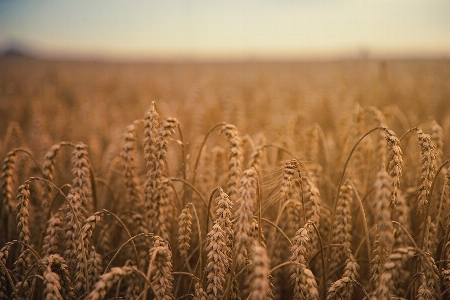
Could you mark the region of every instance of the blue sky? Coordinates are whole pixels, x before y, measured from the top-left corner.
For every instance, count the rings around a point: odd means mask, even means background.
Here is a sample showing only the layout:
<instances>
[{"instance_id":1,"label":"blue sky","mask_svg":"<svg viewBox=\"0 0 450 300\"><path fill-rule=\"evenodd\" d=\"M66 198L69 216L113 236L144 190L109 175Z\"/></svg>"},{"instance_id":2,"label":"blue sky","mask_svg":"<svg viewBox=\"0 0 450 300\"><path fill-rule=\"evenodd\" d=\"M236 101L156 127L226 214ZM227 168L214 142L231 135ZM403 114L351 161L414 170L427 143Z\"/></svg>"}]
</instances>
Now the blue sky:
<instances>
[{"instance_id":1,"label":"blue sky","mask_svg":"<svg viewBox=\"0 0 450 300\"><path fill-rule=\"evenodd\" d=\"M251 1L220 0L132 1L99 0L95 1L22 1L0 0L0 46L13 42L31 47L38 53L44 56L114 58L229 58L305 58L353 56L367 49L372 56L427 56L450 57L450 0L323 0L309 1L305 0Z\"/></svg>"}]
</instances>

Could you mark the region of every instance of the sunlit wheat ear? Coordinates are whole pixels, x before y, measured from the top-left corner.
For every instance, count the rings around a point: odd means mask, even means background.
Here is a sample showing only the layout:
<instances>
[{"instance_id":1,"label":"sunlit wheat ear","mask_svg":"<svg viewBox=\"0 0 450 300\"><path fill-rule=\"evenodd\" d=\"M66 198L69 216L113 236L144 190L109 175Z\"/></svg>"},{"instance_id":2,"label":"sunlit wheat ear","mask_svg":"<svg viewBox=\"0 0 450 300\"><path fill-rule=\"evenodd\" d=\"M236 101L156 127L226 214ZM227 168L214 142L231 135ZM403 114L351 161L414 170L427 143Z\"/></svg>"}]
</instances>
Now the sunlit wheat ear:
<instances>
[{"instance_id":1,"label":"sunlit wheat ear","mask_svg":"<svg viewBox=\"0 0 450 300\"><path fill-rule=\"evenodd\" d=\"M364 139L356 149L353 155L353 158L350 162L350 170L352 180L358 188L362 188L365 189L365 180L366 174L368 170L368 163L366 157L368 150L368 145L367 140ZM358 104L356 105L355 120L355 127L353 128L354 136L354 142L366 132L366 120L364 115L365 113L364 109Z\"/></svg>"},{"instance_id":2,"label":"sunlit wheat ear","mask_svg":"<svg viewBox=\"0 0 450 300\"><path fill-rule=\"evenodd\" d=\"M396 218L399 223L405 228L407 232L411 232L411 221L409 217L410 209L404 195L400 192L399 192L397 200ZM400 228L396 228L394 232L394 237L395 241L394 243L394 247L403 247L409 245L409 238L405 232L405 231Z\"/></svg>"},{"instance_id":3,"label":"sunlit wheat ear","mask_svg":"<svg viewBox=\"0 0 450 300\"><path fill-rule=\"evenodd\" d=\"M206 241L207 245L206 247L207 259L205 270L206 282L206 292L208 296L208 299L219 299L223 296L228 268L229 259L227 256L225 233L216 221L211 230L207 235Z\"/></svg>"},{"instance_id":4,"label":"sunlit wheat ear","mask_svg":"<svg viewBox=\"0 0 450 300\"><path fill-rule=\"evenodd\" d=\"M146 111L144 119L144 154L147 165L148 170L152 170L154 169L153 165L155 161L155 157L156 141L158 134L158 130L160 126L160 122L159 115L156 109L156 105L154 101L152 101L149 109Z\"/></svg>"},{"instance_id":5,"label":"sunlit wheat ear","mask_svg":"<svg viewBox=\"0 0 450 300\"><path fill-rule=\"evenodd\" d=\"M181 256L185 259L187 259L187 255L190 248L191 235L192 231L192 216L190 210L190 204L187 204L185 208L182 211L178 219L178 246Z\"/></svg>"},{"instance_id":6,"label":"sunlit wheat ear","mask_svg":"<svg viewBox=\"0 0 450 300\"><path fill-rule=\"evenodd\" d=\"M426 207L428 202L428 196L430 192L431 185L435 174L436 166L436 149L431 136L422 132L423 131L417 128L417 131L422 160L421 172L421 176L419 180L420 184L418 191L418 205L417 209L419 213L422 213Z\"/></svg>"},{"instance_id":7,"label":"sunlit wheat ear","mask_svg":"<svg viewBox=\"0 0 450 300\"><path fill-rule=\"evenodd\" d=\"M232 215L231 209L233 208L233 204L226 193L224 192L222 188L219 188L219 196L215 200L216 209L215 222L224 230L225 234L225 240L226 250L227 256L231 259L232 255L232 251L234 234L233 228Z\"/></svg>"},{"instance_id":8,"label":"sunlit wheat ear","mask_svg":"<svg viewBox=\"0 0 450 300\"><path fill-rule=\"evenodd\" d=\"M173 202L171 201L172 197L173 199L170 187L170 180L166 178L162 178L159 184L158 193L158 199L157 213L155 223L155 233L159 235L166 240L170 240L170 232L172 223L173 213Z\"/></svg>"},{"instance_id":9,"label":"sunlit wheat ear","mask_svg":"<svg viewBox=\"0 0 450 300\"><path fill-rule=\"evenodd\" d=\"M100 254L96 252L94 247L92 246L91 245L89 252L89 257L87 261L87 267L88 279L89 285L92 289L97 281L98 281L100 277L103 272L102 262L102 258Z\"/></svg>"},{"instance_id":10,"label":"sunlit wheat ear","mask_svg":"<svg viewBox=\"0 0 450 300\"><path fill-rule=\"evenodd\" d=\"M280 184L280 200L284 203L291 201L287 207L287 216L284 220L285 223L292 232L291 234L297 230L305 221L302 217L303 213L303 206L300 197L300 193L296 189L296 184L299 183L299 165L296 159L292 159L294 160L287 161L284 168L284 172L281 179ZM281 211L280 210L277 217L279 220Z\"/></svg>"},{"instance_id":11,"label":"sunlit wheat ear","mask_svg":"<svg viewBox=\"0 0 450 300\"><path fill-rule=\"evenodd\" d=\"M157 179L156 168L156 146L160 124L159 116L156 110L157 109L154 100L145 115L144 122L144 156L147 166L147 171L146 180L144 188L144 203L148 213L149 223L151 230L153 230L154 226L151 222L156 214L156 203L155 203Z\"/></svg>"},{"instance_id":12,"label":"sunlit wheat ear","mask_svg":"<svg viewBox=\"0 0 450 300\"><path fill-rule=\"evenodd\" d=\"M52 146L49 151L45 154L44 159L42 164L43 178L48 180L52 182L53 181L55 165L56 158L61 148L61 143ZM43 195L42 200L41 206L44 210L48 209L50 198L51 200L51 188L46 186L45 191L45 195Z\"/></svg>"},{"instance_id":13,"label":"sunlit wheat ear","mask_svg":"<svg viewBox=\"0 0 450 300\"><path fill-rule=\"evenodd\" d=\"M251 272L250 277L250 293L249 298L259 300L269 299L271 293L269 277L270 273L270 260L267 254L266 249L258 244L256 240L252 243L251 252L251 259L253 263Z\"/></svg>"},{"instance_id":14,"label":"sunlit wheat ear","mask_svg":"<svg viewBox=\"0 0 450 300\"><path fill-rule=\"evenodd\" d=\"M43 272L44 284L44 295L45 299L59 300L63 300L63 298L60 292L61 288L60 280L59 275L52 271L50 267L45 267Z\"/></svg>"},{"instance_id":15,"label":"sunlit wheat ear","mask_svg":"<svg viewBox=\"0 0 450 300\"><path fill-rule=\"evenodd\" d=\"M162 122L159 129L155 147L156 155L154 165L154 169L153 178L149 177L148 176L147 183L153 191L149 196L153 197L150 199L146 199L148 209L147 214L147 220L152 224L151 230L166 240L170 239L169 233L171 225L171 221L173 209L173 205L170 199L170 191L169 180L167 177L167 170L166 166L167 160L167 147L170 139L179 123L175 118L168 118Z\"/></svg>"},{"instance_id":16,"label":"sunlit wheat ear","mask_svg":"<svg viewBox=\"0 0 450 300\"><path fill-rule=\"evenodd\" d=\"M8 294L7 285L7 277L6 270L2 267L0 267L0 299L8 299L7 294ZM0 259L1 263L5 266L9 256L10 250L10 248L12 244L13 243L9 242L7 244L0 249Z\"/></svg>"},{"instance_id":17,"label":"sunlit wheat ear","mask_svg":"<svg viewBox=\"0 0 450 300\"><path fill-rule=\"evenodd\" d=\"M102 275L95 285L94 289L92 291L85 299L87 300L91 300L104 299L108 290L120 279L125 276L132 274L135 270L131 267L115 267L110 269L111 271Z\"/></svg>"},{"instance_id":18,"label":"sunlit wheat ear","mask_svg":"<svg viewBox=\"0 0 450 300\"><path fill-rule=\"evenodd\" d=\"M345 264L344 273L341 279L338 280L333 283L328 290L327 295L327 300L341 299L352 299L353 293L353 284L354 284L353 280L357 280L359 276L358 272L359 270L359 266L356 260L351 251L347 248L346 253L348 257Z\"/></svg>"},{"instance_id":19,"label":"sunlit wheat ear","mask_svg":"<svg viewBox=\"0 0 450 300\"><path fill-rule=\"evenodd\" d=\"M18 188L16 211L17 213L16 218L17 226L17 230L19 234L19 241L25 244L30 245L30 238L29 217L28 211L30 195L29 187L29 183L25 183ZM29 282L26 282L24 277L28 270L31 264L29 249L23 245L21 247L21 253L18 259L14 264L14 272L16 276L22 284L22 289L25 290L27 289L23 286Z\"/></svg>"},{"instance_id":20,"label":"sunlit wheat ear","mask_svg":"<svg viewBox=\"0 0 450 300\"><path fill-rule=\"evenodd\" d=\"M291 249L291 254L290 261L292 262L291 267L291 279L294 285L294 299L298 300L303 299L319 299L319 294L317 284L314 275L308 267L308 250L309 244L308 229L304 227L297 231L292 241L293 245Z\"/></svg>"},{"instance_id":21,"label":"sunlit wheat ear","mask_svg":"<svg viewBox=\"0 0 450 300\"><path fill-rule=\"evenodd\" d=\"M80 142L75 147L75 149L72 154L72 161L73 165L72 172L73 176L72 185L74 192L78 194L80 198L82 215L87 217L88 211L91 205L91 197L90 174L90 168L91 168L88 156L87 147L86 145Z\"/></svg>"},{"instance_id":22,"label":"sunlit wheat ear","mask_svg":"<svg viewBox=\"0 0 450 300\"><path fill-rule=\"evenodd\" d=\"M380 160L380 165L383 169L387 165L386 148L386 143L382 140L385 138L385 134L382 132L380 132L376 147L377 151L376 150L376 155ZM369 106L368 111L372 116L375 122L376 126L384 127L387 128L387 126L384 114L379 110L375 107L370 107Z\"/></svg>"},{"instance_id":23,"label":"sunlit wheat ear","mask_svg":"<svg viewBox=\"0 0 450 300\"><path fill-rule=\"evenodd\" d=\"M376 191L374 202L374 212L377 231L377 238L373 248L374 255L371 264L371 274L370 279L373 285L378 281L378 276L382 271L383 265L386 259L386 256L389 255L394 240L393 229L391 221L391 214L390 199L392 192L392 179L386 171L382 170L377 173L377 179L374 186Z\"/></svg>"},{"instance_id":24,"label":"sunlit wheat ear","mask_svg":"<svg viewBox=\"0 0 450 300\"><path fill-rule=\"evenodd\" d=\"M30 195L29 187L29 183L25 183L18 188L18 192L16 202L17 202L16 209L17 214L16 216L17 226L17 230L19 234L19 241L20 241L26 244L30 244L30 238L29 219L28 221L29 215L28 211ZM21 250L26 250L23 246Z\"/></svg>"},{"instance_id":25,"label":"sunlit wheat ear","mask_svg":"<svg viewBox=\"0 0 450 300\"><path fill-rule=\"evenodd\" d=\"M424 296L429 295L438 295L441 293L440 282L441 282L440 277L440 273L432 256L428 252L420 251L420 261L422 270L425 276L422 281L422 285L419 289L419 299L431 299L429 298L420 298L421 289Z\"/></svg>"},{"instance_id":26,"label":"sunlit wheat ear","mask_svg":"<svg viewBox=\"0 0 450 300\"><path fill-rule=\"evenodd\" d=\"M138 209L143 204L142 202L143 200L140 187L139 179L136 172L135 158L136 152L136 129L134 124L129 124L125 129L123 136L122 148L120 154L124 162L123 164L125 176L126 195L126 199L128 199L130 204Z\"/></svg>"},{"instance_id":27,"label":"sunlit wheat ear","mask_svg":"<svg viewBox=\"0 0 450 300\"><path fill-rule=\"evenodd\" d=\"M260 171L262 167L262 160L264 159L266 143L266 139L264 135L262 136L261 136L259 140L259 144L254 150L250 157L249 165L250 169L252 167L259 172L261 172Z\"/></svg>"},{"instance_id":28,"label":"sunlit wheat ear","mask_svg":"<svg viewBox=\"0 0 450 300\"><path fill-rule=\"evenodd\" d=\"M84 220L82 213L83 209L80 197L72 188L68 194L66 203L64 206L64 210L66 222L65 229L65 247L64 258L68 265L70 270L75 270L76 266L77 254L77 248L80 242L82 221Z\"/></svg>"},{"instance_id":29,"label":"sunlit wheat ear","mask_svg":"<svg viewBox=\"0 0 450 300\"><path fill-rule=\"evenodd\" d=\"M306 200L308 204L307 206L308 208L306 218L309 221L313 222L319 229L320 223L321 211L322 205L322 201L320 193L317 187L311 179L305 177Z\"/></svg>"},{"instance_id":30,"label":"sunlit wheat ear","mask_svg":"<svg viewBox=\"0 0 450 300\"><path fill-rule=\"evenodd\" d=\"M396 205L397 193L400 188L400 178L402 175L403 159L403 155L402 151L400 147L400 142L398 138L392 130L385 129L385 138L387 142L388 150L388 164L387 169L389 174L393 180L393 188L391 198L391 206L395 207Z\"/></svg>"},{"instance_id":31,"label":"sunlit wheat ear","mask_svg":"<svg viewBox=\"0 0 450 300\"><path fill-rule=\"evenodd\" d=\"M195 287L195 291L194 295L193 300L207 300L207 294L204 290L200 282L196 282Z\"/></svg>"},{"instance_id":32,"label":"sunlit wheat ear","mask_svg":"<svg viewBox=\"0 0 450 300\"><path fill-rule=\"evenodd\" d=\"M30 281L31 277L25 278L28 273L29 269L31 266L31 258L30 260L31 251L28 249L22 251L17 259L13 265L13 275L17 278L18 282L17 281L16 288L20 289L19 296L21 297L25 297L30 294L30 289L29 289L31 285Z\"/></svg>"},{"instance_id":33,"label":"sunlit wheat ear","mask_svg":"<svg viewBox=\"0 0 450 300\"><path fill-rule=\"evenodd\" d=\"M449 231L447 231L446 236L444 240L446 241L446 244L444 245L442 258L445 259L445 264L444 262L445 267L443 268L442 273L444 288L446 289L450 288L450 235L449 237L450 233ZM1 255L1 250L0 252L0 257Z\"/></svg>"},{"instance_id":34,"label":"sunlit wheat ear","mask_svg":"<svg viewBox=\"0 0 450 300\"><path fill-rule=\"evenodd\" d=\"M423 224L422 226L427 226L426 228L424 240L424 246L423 250L429 253L433 256L435 255L437 248L438 244L436 243L437 225L437 224L433 221L431 216L428 216L427 220Z\"/></svg>"},{"instance_id":35,"label":"sunlit wheat ear","mask_svg":"<svg viewBox=\"0 0 450 300\"><path fill-rule=\"evenodd\" d=\"M73 285L71 281L70 276L67 265L64 260L60 255L56 254L52 254L44 257L41 262L45 265L52 269L50 270L59 276L59 282L61 287L60 292L62 299L76 299L73 290Z\"/></svg>"},{"instance_id":36,"label":"sunlit wheat ear","mask_svg":"<svg viewBox=\"0 0 450 300\"><path fill-rule=\"evenodd\" d=\"M78 295L82 295L85 291L86 293L87 283L88 266L87 262L90 257L91 248L90 243L93 231L104 212L98 212L88 218L84 221L80 232L81 240L78 241L77 246L77 261L75 275L75 293ZM93 258L95 259L95 254L92 254ZM91 262L95 262L95 260Z\"/></svg>"},{"instance_id":37,"label":"sunlit wheat ear","mask_svg":"<svg viewBox=\"0 0 450 300\"><path fill-rule=\"evenodd\" d=\"M348 257L348 249L351 249L352 237L352 218L351 213L353 190L348 180L341 188L339 198L338 196L336 211L336 216L335 216L332 228L332 244L342 244L345 249L339 248L331 252L330 261L330 265L329 269L332 271L339 267L345 258ZM335 280L336 276L330 279Z\"/></svg>"},{"instance_id":38,"label":"sunlit wheat ear","mask_svg":"<svg viewBox=\"0 0 450 300\"><path fill-rule=\"evenodd\" d=\"M7 153L6 157L3 161L1 173L0 177L1 191L1 195L3 199L2 209L0 211L4 209L10 216L14 215L14 210L12 202L13 194L13 186L14 166L17 155L16 151L12 150Z\"/></svg>"},{"instance_id":39,"label":"sunlit wheat ear","mask_svg":"<svg viewBox=\"0 0 450 300\"><path fill-rule=\"evenodd\" d=\"M412 258L416 253L415 249L411 247L404 247L402 248L398 248L391 253L384 264L383 272L380 275L379 281L373 294L371 299L386 300L390 299L390 297L394 295L395 289L395 284L397 281L399 273L398 271L402 269L408 260Z\"/></svg>"},{"instance_id":40,"label":"sunlit wheat ear","mask_svg":"<svg viewBox=\"0 0 450 300\"><path fill-rule=\"evenodd\" d=\"M53 254L59 253L59 246L61 239L63 228L62 212L61 210L57 212L48 220L42 248L42 253L44 257Z\"/></svg>"},{"instance_id":41,"label":"sunlit wheat ear","mask_svg":"<svg viewBox=\"0 0 450 300\"><path fill-rule=\"evenodd\" d=\"M441 126L434 120L431 123L431 128L433 140L436 146L436 165L439 166L441 165L443 157L444 139L444 132Z\"/></svg>"},{"instance_id":42,"label":"sunlit wheat ear","mask_svg":"<svg viewBox=\"0 0 450 300\"><path fill-rule=\"evenodd\" d=\"M239 133L235 126L231 124L227 124L222 127L222 131L225 135L227 139L228 143L229 154L228 167L228 189L227 194L229 195L230 199L234 200L238 192L238 185L242 174L243 158L243 154L244 152L243 147L243 143Z\"/></svg>"},{"instance_id":43,"label":"sunlit wheat ear","mask_svg":"<svg viewBox=\"0 0 450 300\"><path fill-rule=\"evenodd\" d=\"M157 294L158 298L163 299L173 299L173 277L172 272L173 270L172 255L168 242L164 241L161 237L155 236L154 244L149 253L151 258L150 263L150 276L154 292Z\"/></svg>"},{"instance_id":44,"label":"sunlit wheat ear","mask_svg":"<svg viewBox=\"0 0 450 300\"><path fill-rule=\"evenodd\" d=\"M243 171L238 190L238 199L236 200L237 208L235 215L235 219L236 219L234 228L235 234L234 252L236 256L236 260L237 264L242 266L248 256L247 249L250 244L251 246L251 232L253 220L254 206L257 200L257 174L254 168Z\"/></svg>"}]
</instances>

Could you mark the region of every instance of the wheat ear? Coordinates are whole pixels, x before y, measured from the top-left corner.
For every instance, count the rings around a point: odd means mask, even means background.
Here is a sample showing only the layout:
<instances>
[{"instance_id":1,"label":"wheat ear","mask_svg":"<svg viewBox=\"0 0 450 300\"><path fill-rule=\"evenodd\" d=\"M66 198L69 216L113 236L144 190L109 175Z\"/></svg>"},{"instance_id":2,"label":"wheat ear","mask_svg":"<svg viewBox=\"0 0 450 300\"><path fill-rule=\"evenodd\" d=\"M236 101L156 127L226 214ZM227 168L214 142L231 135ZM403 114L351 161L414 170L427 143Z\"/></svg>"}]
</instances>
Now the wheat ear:
<instances>
[{"instance_id":1,"label":"wheat ear","mask_svg":"<svg viewBox=\"0 0 450 300\"><path fill-rule=\"evenodd\" d=\"M223 296L225 281L226 283L226 275L228 270L227 266L229 262L227 255L225 236L225 232L216 221L215 221L211 230L207 235L207 245L206 249L207 255L207 260L205 269L206 283L206 292L208 296L208 299L219 299Z\"/></svg>"},{"instance_id":2,"label":"wheat ear","mask_svg":"<svg viewBox=\"0 0 450 300\"><path fill-rule=\"evenodd\" d=\"M135 270L131 267L115 267L110 269L111 271L102 275L92 291L86 298L86 300L92 300L103 299L106 295L107 291L120 279L125 276L132 274Z\"/></svg>"},{"instance_id":3,"label":"wheat ear","mask_svg":"<svg viewBox=\"0 0 450 300\"><path fill-rule=\"evenodd\" d=\"M252 236L251 230L252 226L254 210L254 205L257 199L257 194L256 190L257 186L257 174L254 168L244 171L240 183L238 190L238 195L239 197L236 201L237 205L237 209L235 213L235 236L234 251L236 258L237 265L243 265L248 257L248 253L247 250L251 244Z\"/></svg>"},{"instance_id":4,"label":"wheat ear","mask_svg":"<svg viewBox=\"0 0 450 300\"><path fill-rule=\"evenodd\" d=\"M423 133L421 129L417 129L417 131L422 159L421 174L419 181L420 185L418 191L418 206L417 208L419 213L422 213L426 207L428 202L428 197L436 169L436 149L434 144L432 140L432 136L428 134Z\"/></svg>"},{"instance_id":5,"label":"wheat ear","mask_svg":"<svg viewBox=\"0 0 450 300\"><path fill-rule=\"evenodd\" d=\"M227 194L229 195L230 199L234 200L238 192L238 186L240 178L241 178L243 162L243 142L240 136L239 132L235 126L231 124L226 124L222 126L222 131L225 135L228 141L229 154L228 169L228 190Z\"/></svg>"},{"instance_id":6,"label":"wheat ear","mask_svg":"<svg viewBox=\"0 0 450 300\"><path fill-rule=\"evenodd\" d=\"M252 270L250 276L250 293L249 298L257 300L265 300L269 298L271 294L271 290L269 278L270 266L270 260L264 247L258 244L256 240L252 243L251 252L252 250L251 257L253 263Z\"/></svg>"},{"instance_id":7,"label":"wheat ear","mask_svg":"<svg viewBox=\"0 0 450 300\"><path fill-rule=\"evenodd\" d=\"M168 242L164 241L161 237L155 236L154 240L154 244L152 248L149 253L151 258L149 268L150 276L154 292L159 299L166 300L173 300L173 277L172 273L173 269L172 260L172 255Z\"/></svg>"},{"instance_id":8,"label":"wheat ear","mask_svg":"<svg viewBox=\"0 0 450 300\"><path fill-rule=\"evenodd\" d=\"M127 126L123 134L123 138L122 147L120 155L124 161L123 165L124 169L125 176L126 196L132 206L141 207L143 203L143 198L141 193L139 179L136 172L135 158L134 157L136 154L136 140L137 142L135 125L134 123Z\"/></svg>"},{"instance_id":9,"label":"wheat ear","mask_svg":"<svg viewBox=\"0 0 450 300\"><path fill-rule=\"evenodd\" d=\"M292 262L291 273L291 279L294 285L294 299L297 300L303 299L312 300L319 299L319 294L317 284L314 275L308 267L308 244L309 240L307 228L303 227L297 231L293 239L293 245L291 249L291 254L290 261Z\"/></svg>"},{"instance_id":10,"label":"wheat ear","mask_svg":"<svg viewBox=\"0 0 450 300\"><path fill-rule=\"evenodd\" d=\"M333 283L328 290L327 295L327 300L331 300L338 299L339 295L343 299L352 299L353 293L353 285L354 281L356 281L359 276L358 272L359 266L350 249L346 249L347 254L348 256L344 270L344 273L341 279L338 280Z\"/></svg>"},{"instance_id":11,"label":"wheat ear","mask_svg":"<svg viewBox=\"0 0 450 300\"><path fill-rule=\"evenodd\" d=\"M73 155L72 160L73 165L72 172L73 176L72 185L74 192L78 194L80 198L81 204L81 211L83 216L87 217L89 209L90 211L91 199L90 171L91 166L88 157L87 146L81 142L76 145L74 150L72 154Z\"/></svg>"},{"instance_id":12,"label":"wheat ear","mask_svg":"<svg viewBox=\"0 0 450 300\"><path fill-rule=\"evenodd\" d=\"M0 178L1 189L1 193L3 200L3 206L6 210L9 215L13 215L14 211L12 202L13 194L13 183L14 167L15 161L17 157L17 151L13 150L7 153L5 158L3 161L1 173Z\"/></svg>"},{"instance_id":13,"label":"wheat ear","mask_svg":"<svg viewBox=\"0 0 450 300\"><path fill-rule=\"evenodd\" d=\"M44 257L53 254L57 254L59 250L59 245L61 237L63 230L62 210L59 210L48 220L44 238L43 240L42 253Z\"/></svg>"},{"instance_id":14,"label":"wheat ear","mask_svg":"<svg viewBox=\"0 0 450 300\"><path fill-rule=\"evenodd\" d=\"M187 258L187 254L190 248L190 244L192 229L192 216L190 210L190 202L182 211L178 219L178 246L181 256L185 259Z\"/></svg>"},{"instance_id":15,"label":"wheat ear","mask_svg":"<svg viewBox=\"0 0 450 300\"><path fill-rule=\"evenodd\" d=\"M344 248L339 248L339 250L331 252L331 257L330 263L329 270L333 271L338 267L348 254L347 253L347 249L351 249L352 236L351 213L353 191L351 186L348 180L342 187L338 199L336 211L336 216L335 216L332 228L332 244L342 244ZM332 277L331 280L335 280Z\"/></svg>"}]
</instances>

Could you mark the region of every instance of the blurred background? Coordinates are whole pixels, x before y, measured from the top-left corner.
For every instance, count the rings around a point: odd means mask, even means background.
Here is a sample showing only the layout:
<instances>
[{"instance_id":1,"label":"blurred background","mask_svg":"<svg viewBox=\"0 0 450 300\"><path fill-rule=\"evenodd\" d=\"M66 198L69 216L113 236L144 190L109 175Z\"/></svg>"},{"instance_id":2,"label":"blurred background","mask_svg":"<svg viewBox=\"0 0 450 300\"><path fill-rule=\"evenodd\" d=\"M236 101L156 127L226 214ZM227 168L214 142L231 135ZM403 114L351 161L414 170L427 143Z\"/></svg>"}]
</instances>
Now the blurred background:
<instances>
[{"instance_id":1,"label":"blurred background","mask_svg":"<svg viewBox=\"0 0 450 300\"><path fill-rule=\"evenodd\" d=\"M105 60L179 59L230 59L249 60L272 59L321 59L352 58L362 56L381 58L448 58L450 54L450 0L368 0L364 1L346 0L331 1L327 0L231 1L176 0L172 1L39 1L18 1L0 0L0 46L4 51L21 52L47 58L85 58Z\"/></svg>"},{"instance_id":2,"label":"blurred background","mask_svg":"<svg viewBox=\"0 0 450 300\"><path fill-rule=\"evenodd\" d=\"M154 1L18 1L0 0L0 103L0 135L3 139L3 154L14 147L25 146L43 154L53 144L64 140L89 144L91 156L107 162L110 157L104 153L118 153L123 129L135 120L142 119L152 100L156 101L162 117L177 117L183 126L188 148L198 142L211 126L222 121L235 124L242 133L254 136L264 133L268 141L281 142L288 126L296 125L296 131L304 130L313 124L318 124L329 138L331 148L338 132L348 132L355 120L355 112L373 106L378 107L388 118L388 126L400 134L412 126L421 126L434 119L445 128L449 127L450 76L450 0L378 0L356 1L351 0L205 1L196 0Z\"/></svg>"}]
</instances>

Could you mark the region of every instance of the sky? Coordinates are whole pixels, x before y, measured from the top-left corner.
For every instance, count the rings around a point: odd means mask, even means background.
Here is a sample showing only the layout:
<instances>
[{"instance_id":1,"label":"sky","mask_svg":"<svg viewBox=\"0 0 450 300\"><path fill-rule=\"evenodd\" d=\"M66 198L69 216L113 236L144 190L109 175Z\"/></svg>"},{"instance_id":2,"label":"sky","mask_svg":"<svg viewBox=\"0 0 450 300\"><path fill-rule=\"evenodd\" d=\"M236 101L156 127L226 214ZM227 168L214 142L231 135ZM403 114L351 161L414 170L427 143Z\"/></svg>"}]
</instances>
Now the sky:
<instances>
[{"instance_id":1,"label":"sky","mask_svg":"<svg viewBox=\"0 0 450 300\"><path fill-rule=\"evenodd\" d=\"M119 1L115 0L77 1L24 1L0 0L0 47L15 44L33 49L35 54L47 57L89 57L110 59L183 58L236 58L240 59L289 58L323 58L352 57L364 54L375 57L450 57L450 0L257 0L227 0Z\"/></svg>"}]
</instances>

